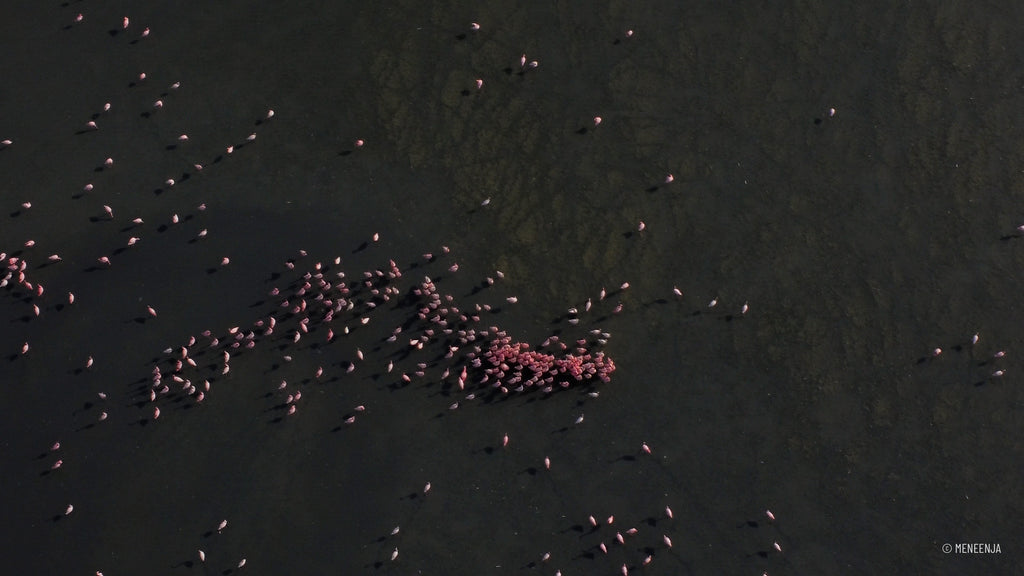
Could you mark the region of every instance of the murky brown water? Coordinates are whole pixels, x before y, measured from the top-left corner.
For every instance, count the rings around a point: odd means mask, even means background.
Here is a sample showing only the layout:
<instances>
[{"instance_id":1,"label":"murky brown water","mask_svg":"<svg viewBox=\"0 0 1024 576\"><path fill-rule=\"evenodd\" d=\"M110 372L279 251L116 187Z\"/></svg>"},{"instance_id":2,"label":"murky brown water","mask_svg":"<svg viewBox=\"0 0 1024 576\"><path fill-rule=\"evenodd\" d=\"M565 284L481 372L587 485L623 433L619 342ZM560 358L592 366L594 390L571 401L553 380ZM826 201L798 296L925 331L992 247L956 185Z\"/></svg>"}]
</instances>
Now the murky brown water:
<instances>
[{"instance_id":1,"label":"murky brown water","mask_svg":"<svg viewBox=\"0 0 1024 576\"><path fill-rule=\"evenodd\" d=\"M533 5L397 2L368 6L228 3L22 6L0 18L7 57L0 60L0 137L15 141L0 152L0 251L29 260L27 274L47 291L1 290L0 380L6 388L2 471L8 528L2 554L18 572L190 573L263 573L620 573L807 573L868 572L1015 573L1020 501L1018 393L1020 226L1020 9L1013 4L684 6L671 2ZM381 340L417 312L409 303L375 311L371 324L331 346L269 338L235 356L201 407L179 394L154 422L146 398L153 363L207 328L218 334L276 313L268 290L337 255L350 278L394 260L403 268L403 291L428 274L466 308L485 302L502 308L489 319L527 343L596 328L613 334L605 349L618 365L611 384L494 402L463 401L438 378L444 346L427 346L421 359ZM945 542L1000 543L1001 555L943 554ZM285 418L276 385L283 378L303 393L297 414ZM417 361L432 362L431 375L400 386ZM351 375L344 368L358 347L368 356ZM444 246L452 253L429 265L420 255ZM196 352L201 366L218 364L220 351ZM568 307L581 309L579 327L564 322ZM490 288L479 288L498 269L507 277ZM631 285L599 303L598 292ZM292 273L283 265L307 251Z\"/></svg>"}]
</instances>

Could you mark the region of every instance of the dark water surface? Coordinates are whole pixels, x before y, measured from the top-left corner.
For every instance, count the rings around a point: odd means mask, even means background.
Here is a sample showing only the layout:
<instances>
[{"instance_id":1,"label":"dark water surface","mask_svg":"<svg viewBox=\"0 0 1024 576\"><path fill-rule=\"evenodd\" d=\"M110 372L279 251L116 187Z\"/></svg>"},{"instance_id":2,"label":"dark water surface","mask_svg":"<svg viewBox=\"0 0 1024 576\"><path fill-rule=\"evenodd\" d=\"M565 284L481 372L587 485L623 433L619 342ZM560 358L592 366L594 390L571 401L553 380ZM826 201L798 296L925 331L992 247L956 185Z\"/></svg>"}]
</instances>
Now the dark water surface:
<instances>
[{"instance_id":1,"label":"dark water surface","mask_svg":"<svg viewBox=\"0 0 1024 576\"><path fill-rule=\"evenodd\" d=\"M1017 3L715 3L239 2L19 2L0 16L0 138L14 141L0 150L0 251L27 261L26 276L46 292L33 297L14 275L0 292L0 381L4 533L0 553L12 573L55 574L621 574L661 574L1021 574L1021 307L1022 104L1024 7ZM570 343L594 329L612 334L603 350L617 363L612 380L552 393L492 394L484 383L473 401L453 386L468 346L450 360L440 339L412 349L418 305L410 292L427 275L465 311L490 303L480 322L536 346L554 332ZM374 310L358 309L322 325L293 342L298 318L282 308L317 262L356 283L392 259L402 268L401 297ZM201 404L172 380L174 357L195 336L183 376L212 385ZM998 543L999 554L943 553L942 545ZM254 348L226 348L234 325L257 333ZM149 402L154 365L170 390ZM253 324L274 315L282 325L263 337ZM287 415L285 397L298 391L297 413ZM230 373L220 374L224 349L231 351ZM394 344L384 340L398 325L407 329Z\"/></svg>"}]
</instances>

